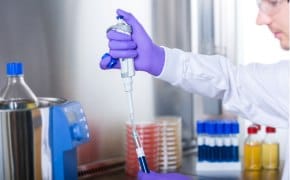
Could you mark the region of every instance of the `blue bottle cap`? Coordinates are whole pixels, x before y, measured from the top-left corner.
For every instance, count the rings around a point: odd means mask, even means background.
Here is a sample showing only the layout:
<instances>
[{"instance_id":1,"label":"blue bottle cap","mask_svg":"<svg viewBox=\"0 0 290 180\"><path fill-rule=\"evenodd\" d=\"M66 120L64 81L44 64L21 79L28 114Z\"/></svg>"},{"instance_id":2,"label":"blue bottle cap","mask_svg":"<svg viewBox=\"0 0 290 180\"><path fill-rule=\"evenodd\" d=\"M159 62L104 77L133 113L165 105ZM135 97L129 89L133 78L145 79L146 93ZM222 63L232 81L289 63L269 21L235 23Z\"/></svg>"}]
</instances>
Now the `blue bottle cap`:
<instances>
[{"instance_id":1,"label":"blue bottle cap","mask_svg":"<svg viewBox=\"0 0 290 180\"><path fill-rule=\"evenodd\" d=\"M227 134L231 134L232 130L231 123L227 121L225 121L224 124L224 133Z\"/></svg>"},{"instance_id":2,"label":"blue bottle cap","mask_svg":"<svg viewBox=\"0 0 290 180\"><path fill-rule=\"evenodd\" d=\"M205 129L206 129L206 133L210 134L211 135L217 134L216 133L216 123L214 121L210 120L211 121L206 122Z\"/></svg>"},{"instance_id":3,"label":"blue bottle cap","mask_svg":"<svg viewBox=\"0 0 290 180\"><path fill-rule=\"evenodd\" d=\"M216 133L219 135L224 134L224 122L220 120L217 120L216 123Z\"/></svg>"},{"instance_id":4,"label":"blue bottle cap","mask_svg":"<svg viewBox=\"0 0 290 180\"><path fill-rule=\"evenodd\" d=\"M119 19L123 19L125 18L121 15L119 15L115 18L118 20Z\"/></svg>"},{"instance_id":5,"label":"blue bottle cap","mask_svg":"<svg viewBox=\"0 0 290 180\"><path fill-rule=\"evenodd\" d=\"M236 121L235 121L231 123L231 133L234 134L238 134L239 132L239 123Z\"/></svg>"},{"instance_id":6,"label":"blue bottle cap","mask_svg":"<svg viewBox=\"0 0 290 180\"><path fill-rule=\"evenodd\" d=\"M6 69L6 74L9 75L22 75L23 73L23 64L20 62L9 62L8 64L7 62Z\"/></svg>"},{"instance_id":7,"label":"blue bottle cap","mask_svg":"<svg viewBox=\"0 0 290 180\"><path fill-rule=\"evenodd\" d=\"M197 123L197 133L200 134L205 133L205 122L200 120L198 120Z\"/></svg>"}]
</instances>

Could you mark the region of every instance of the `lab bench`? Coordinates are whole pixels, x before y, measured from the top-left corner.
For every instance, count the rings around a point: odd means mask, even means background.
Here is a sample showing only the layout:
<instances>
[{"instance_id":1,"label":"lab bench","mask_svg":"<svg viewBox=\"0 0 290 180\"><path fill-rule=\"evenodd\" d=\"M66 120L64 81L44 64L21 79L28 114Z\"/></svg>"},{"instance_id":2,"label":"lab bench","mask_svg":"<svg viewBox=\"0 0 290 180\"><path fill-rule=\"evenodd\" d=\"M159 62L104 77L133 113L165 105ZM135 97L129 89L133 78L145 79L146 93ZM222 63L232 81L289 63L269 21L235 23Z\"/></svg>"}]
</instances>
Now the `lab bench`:
<instances>
[{"instance_id":1,"label":"lab bench","mask_svg":"<svg viewBox=\"0 0 290 180\"><path fill-rule=\"evenodd\" d=\"M277 170L270 170L250 171L241 171L227 172L223 171L222 166L221 167L220 171L216 171L198 172L197 174L196 170L197 156L196 152L187 152L183 154L183 159L181 168L180 168L174 172L177 172L186 175L190 177L195 180L279 180L281 175L281 169ZM124 168L118 168L120 169L105 174L87 178L80 178L80 180L137 180L137 177L133 177L129 176L126 175L125 172Z\"/></svg>"}]
</instances>

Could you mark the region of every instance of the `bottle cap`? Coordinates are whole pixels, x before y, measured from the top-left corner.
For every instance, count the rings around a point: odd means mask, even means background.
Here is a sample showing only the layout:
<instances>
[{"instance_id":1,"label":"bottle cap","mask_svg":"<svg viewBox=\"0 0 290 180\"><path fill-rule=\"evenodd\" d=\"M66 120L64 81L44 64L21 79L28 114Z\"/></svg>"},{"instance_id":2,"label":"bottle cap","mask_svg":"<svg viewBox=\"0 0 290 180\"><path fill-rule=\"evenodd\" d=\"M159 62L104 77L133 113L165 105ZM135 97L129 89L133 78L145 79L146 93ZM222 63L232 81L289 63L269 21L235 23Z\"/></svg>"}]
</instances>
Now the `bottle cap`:
<instances>
[{"instance_id":1,"label":"bottle cap","mask_svg":"<svg viewBox=\"0 0 290 180\"><path fill-rule=\"evenodd\" d=\"M19 75L23 74L23 66L21 62L9 62L8 64L7 62L6 69L6 74L9 75Z\"/></svg>"},{"instance_id":2,"label":"bottle cap","mask_svg":"<svg viewBox=\"0 0 290 180\"><path fill-rule=\"evenodd\" d=\"M197 133L200 134L205 133L205 122L201 121L203 120L198 120L197 123Z\"/></svg>"},{"instance_id":3,"label":"bottle cap","mask_svg":"<svg viewBox=\"0 0 290 180\"><path fill-rule=\"evenodd\" d=\"M248 129L248 134L255 134L259 131L258 130L256 126L252 126L248 127L247 131Z\"/></svg>"},{"instance_id":4,"label":"bottle cap","mask_svg":"<svg viewBox=\"0 0 290 180\"><path fill-rule=\"evenodd\" d=\"M234 134L238 134L239 132L239 123L237 121L233 121L232 123L231 121L231 133Z\"/></svg>"},{"instance_id":5,"label":"bottle cap","mask_svg":"<svg viewBox=\"0 0 290 180\"><path fill-rule=\"evenodd\" d=\"M207 133L211 135L217 134L216 133L216 123L212 120L208 120L210 121L206 122L205 128Z\"/></svg>"},{"instance_id":6,"label":"bottle cap","mask_svg":"<svg viewBox=\"0 0 290 180\"><path fill-rule=\"evenodd\" d=\"M115 18L118 20L119 19L123 19L125 18L121 15L119 15Z\"/></svg>"},{"instance_id":7,"label":"bottle cap","mask_svg":"<svg viewBox=\"0 0 290 180\"><path fill-rule=\"evenodd\" d=\"M224 124L224 130L225 134L231 134L231 123L229 121L225 121Z\"/></svg>"},{"instance_id":8,"label":"bottle cap","mask_svg":"<svg viewBox=\"0 0 290 180\"><path fill-rule=\"evenodd\" d=\"M217 120L216 123L216 134L220 134L218 135L224 134L224 122L220 120Z\"/></svg>"},{"instance_id":9,"label":"bottle cap","mask_svg":"<svg viewBox=\"0 0 290 180\"><path fill-rule=\"evenodd\" d=\"M261 125L259 124L253 124L253 126L256 126L258 131L262 130L261 129Z\"/></svg>"},{"instance_id":10,"label":"bottle cap","mask_svg":"<svg viewBox=\"0 0 290 180\"><path fill-rule=\"evenodd\" d=\"M276 128L267 126L266 129L266 133L275 133L276 132Z\"/></svg>"}]
</instances>

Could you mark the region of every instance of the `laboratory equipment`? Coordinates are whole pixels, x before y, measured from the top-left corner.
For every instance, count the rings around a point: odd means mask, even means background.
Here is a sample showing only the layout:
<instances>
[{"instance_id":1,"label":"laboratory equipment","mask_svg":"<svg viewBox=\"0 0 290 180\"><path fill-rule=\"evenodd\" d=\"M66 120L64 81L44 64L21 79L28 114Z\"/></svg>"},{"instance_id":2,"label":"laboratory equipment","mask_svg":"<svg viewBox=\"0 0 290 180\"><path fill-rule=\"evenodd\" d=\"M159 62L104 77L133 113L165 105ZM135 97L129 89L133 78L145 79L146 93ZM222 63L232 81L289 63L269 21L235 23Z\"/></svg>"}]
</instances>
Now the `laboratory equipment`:
<instances>
[{"instance_id":1,"label":"laboratory equipment","mask_svg":"<svg viewBox=\"0 0 290 180\"><path fill-rule=\"evenodd\" d=\"M132 125L132 136L134 140L136 147L136 151L140 167L143 172L148 173L150 172L149 168L148 168L146 159L144 151L141 142L140 142L138 133L135 126L135 120L134 109L132 92L133 90L133 79L132 79L135 74L134 59L132 58L119 58L121 69L121 76L123 83L126 94L127 93L129 109L129 118ZM112 30L125 34L132 36L131 35L132 31L132 27L126 23L123 19L123 16L118 15L117 18L118 21L116 25L110 27L107 31L108 32ZM114 66L115 63L116 65L116 59L112 58L110 64L109 62L108 66Z\"/></svg>"},{"instance_id":2,"label":"laboratory equipment","mask_svg":"<svg viewBox=\"0 0 290 180\"><path fill-rule=\"evenodd\" d=\"M233 149L231 137L230 135L232 130L231 123L230 121L225 121L224 124L224 132L225 134L224 139L223 150L224 148L223 152L223 156L225 161L230 162L233 158Z\"/></svg>"},{"instance_id":3,"label":"laboratory equipment","mask_svg":"<svg viewBox=\"0 0 290 180\"><path fill-rule=\"evenodd\" d=\"M174 171L180 167L181 167L182 163L182 143L181 126L182 118L178 116L161 116L156 119L157 124L158 122L160 126L160 135L159 162L159 169L164 172L167 171Z\"/></svg>"},{"instance_id":4,"label":"laboratory equipment","mask_svg":"<svg viewBox=\"0 0 290 180\"><path fill-rule=\"evenodd\" d=\"M239 123L235 120L234 120L230 123L231 127L231 131L230 135L231 143L230 160L236 162L240 161L239 160L239 136L238 138L239 130Z\"/></svg>"},{"instance_id":5,"label":"laboratory equipment","mask_svg":"<svg viewBox=\"0 0 290 180\"><path fill-rule=\"evenodd\" d=\"M225 156L226 152L224 152L225 148L224 147L224 137L229 135L224 134L224 124L222 120L220 123L216 123L216 136L215 140L216 144L216 152L214 160L217 162L222 162L226 160Z\"/></svg>"},{"instance_id":6,"label":"laboratory equipment","mask_svg":"<svg viewBox=\"0 0 290 180\"><path fill-rule=\"evenodd\" d=\"M18 62L10 62L6 64L6 69L7 81L5 86L1 92L1 96L0 109L12 109L10 110L19 109L29 109L34 108L38 106L38 101L34 93L33 92L26 83L24 79L23 67L23 63L16 61Z\"/></svg>"},{"instance_id":7,"label":"laboratory equipment","mask_svg":"<svg viewBox=\"0 0 290 180\"><path fill-rule=\"evenodd\" d=\"M201 120L197 121L197 128L199 128L201 121L204 125L204 133L197 133L197 139L200 139L200 134L204 139L204 149L199 149L197 154L203 156L203 159L201 160L198 159L196 166L196 170L198 174L208 173L210 171L214 171L219 172L222 165L223 169L223 174L231 174L237 172L241 170L241 162L239 161L238 154L239 148L238 143L238 134L233 135L233 128L235 133L239 132L235 129L238 128L238 122L234 120L214 119L207 119L205 120ZM235 127L232 127L233 122L235 125Z\"/></svg>"},{"instance_id":8,"label":"laboratory equipment","mask_svg":"<svg viewBox=\"0 0 290 180\"><path fill-rule=\"evenodd\" d=\"M209 120L206 124L205 128L207 133L206 139L205 142L206 147L207 151L207 161L211 162L215 162L216 158L217 150L215 138L216 130L216 124L213 120Z\"/></svg>"},{"instance_id":9,"label":"laboratory equipment","mask_svg":"<svg viewBox=\"0 0 290 180\"><path fill-rule=\"evenodd\" d=\"M150 169L150 171L158 171L159 169L159 156L160 132L159 127L160 125L156 122L152 122L146 121L144 122L140 121L135 122L136 130L138 132L139 138L143 148L146 155L147 164ZM139 163L135 160L138 158L136 152L136 146L133 138L132 137L132 124L128 121L125 126L126 132L125 138L126 142L124 148L125 146L125 171L127 175L133 176L137 176L138 172L140 169Z\"/></svg>"},{"instance_id":10,"label":"laboratory equipment","mask_svg":"<svg viewBox=\"0 0 290 180\"><path fill-rule=\"evenodd\" d=\"M267 126L265 130L266 130L266 134L262 144L262 167L265 169L278 169L279 165L279 143L276 137L276 128Z\"/></svg>"},{"instance_id":11,"label":"laboratory equipment","mask_svg":"<svg viewBox=\"0 0 290 180\"><path fill-rule=\"evenodd\" d=\"M205 160L206 159L206 155L205 138L205 134L206 136L205 131L206 133L205 128L205 121L199 120L197 122L197 136L198 152L198 161L200 162Z\"/></svg>"},{"instance_id":12,"label":"laboratory equipment","mask_svg":"<svg viewBox=\"0 0 290 180\"><path fill-rule=\"evenodd\" d=\"M262 152L262 148L261 143L257 135L258 130L256 126L251 126L247 128L248 135L246 139L245 138L244 147L244 169L247 170L260 170L262 166L261 166L262 161L261 156Z\"/></svg>"},{"instance_id":13,"label":"laboratory equipment","mask_svg":"<svg viewBox=\"0 0 290 180\"><path fill-rule=\"evenodd\" d=\"M23 180L33 180L46 179L61 180L66 179L77 180L77 164L76 147L88 141L89 137L88 128L83 110L79 103L62 99L52 98L38 98L39 106L33 109L11 110L0 110L0 130L1 134L0 139L0 179Z\"/></svg>"}]
</instances>

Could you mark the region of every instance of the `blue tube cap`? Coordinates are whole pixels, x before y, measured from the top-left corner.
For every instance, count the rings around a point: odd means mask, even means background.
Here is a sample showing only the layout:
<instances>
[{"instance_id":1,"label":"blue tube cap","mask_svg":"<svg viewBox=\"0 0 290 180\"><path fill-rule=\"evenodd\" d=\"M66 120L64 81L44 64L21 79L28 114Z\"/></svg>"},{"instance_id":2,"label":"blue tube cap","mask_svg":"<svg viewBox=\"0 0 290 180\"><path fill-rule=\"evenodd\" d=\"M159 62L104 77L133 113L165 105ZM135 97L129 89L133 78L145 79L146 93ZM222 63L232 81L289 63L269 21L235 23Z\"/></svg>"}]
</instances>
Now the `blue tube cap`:
<instances>
[{"instance_id":1,"label":"blue tube cap","mask_svg":"<svg viewBox=\"0 0 290 180\"><path fill-rule=\"evenodd\" d=\"M238 134L239 132L239 123L236 121L234 121L231 125L232 134Z\"/></svg>"},{"instance_id":2,"label":"blue tube cap","mask_svg":"<svg viewBox=\"0 0 290 180\"><path fill-rule=\"evenodd\" d=\"M198 120L197 123L197 133L200 134L205 133L205 122L204 122L200 120Z\"/></svg>"},{"instance_id":3,"label":"blue tube cap","mask_svg":"<svg viewBox=\"0 0 290 180\"><path fill-rule=\"evenodd\" d=\"M226 121L225 120L224 127L224 133L227 134L231 134L232 130L231 132L231 126L232 128L231 123L232 122Z\"/></svg>"},{"instance_id":4,"label":"blue tube cap","mask_svg":"<svg viewBox=\"0 0 290 180\"><path fill-rule=\"evenodd\" d=\"M219 120L217 121L216 122L216 134L220 135L224 134L224 122L220 120Z\"/></svg>"},{"instance_id":5,"label":"blue tube cap","mask_svg":"<svg viewBox=\"0 0 290 180\"><path fill-rule=\"evenodd\" d=\"M9 75L22 75L23 73L23 64L20 62L9 62L8 64L7 62L6 69L6 74Z\"/></svg>"},{"instance_id":6,"label":"blue tube cap","mask_svg":"<svg viewBox=\"0 0 290 180\"><path fill-rule=\"evenodd\" d=\"M123 19L125 18L121 15L119 15L115 18L118 19Z\"/></svg>"}]
</instances>

